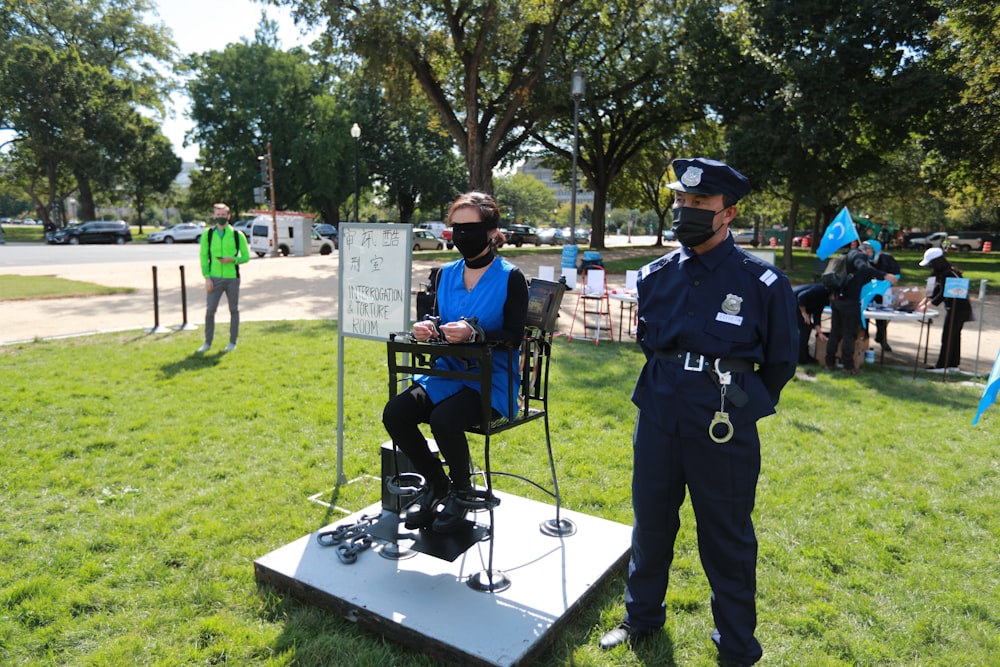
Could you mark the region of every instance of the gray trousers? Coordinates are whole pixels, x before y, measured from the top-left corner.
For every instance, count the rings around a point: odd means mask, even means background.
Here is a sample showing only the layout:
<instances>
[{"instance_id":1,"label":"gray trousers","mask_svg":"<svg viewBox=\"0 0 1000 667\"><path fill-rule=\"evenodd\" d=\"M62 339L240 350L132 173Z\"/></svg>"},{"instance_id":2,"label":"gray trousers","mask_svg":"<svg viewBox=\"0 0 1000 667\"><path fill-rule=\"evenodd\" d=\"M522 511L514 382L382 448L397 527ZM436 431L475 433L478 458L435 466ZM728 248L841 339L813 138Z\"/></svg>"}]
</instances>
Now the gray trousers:
<instances>
[{"instance_id":1,"label":"gray trousers","mask_svg":"<svg viewBox=\"0 0 1000 667\"><path fill-rule=\"evenodd\" d=\"M214 337L215 321L215 315L223 294L226 293L230 314L230 343L236 345L239 329L239 312L238 308L240 279L212 278L213 284L213 290L207 293L207 303L205 319L205 343L211 345Z\"/></svg>"}]
</instances>

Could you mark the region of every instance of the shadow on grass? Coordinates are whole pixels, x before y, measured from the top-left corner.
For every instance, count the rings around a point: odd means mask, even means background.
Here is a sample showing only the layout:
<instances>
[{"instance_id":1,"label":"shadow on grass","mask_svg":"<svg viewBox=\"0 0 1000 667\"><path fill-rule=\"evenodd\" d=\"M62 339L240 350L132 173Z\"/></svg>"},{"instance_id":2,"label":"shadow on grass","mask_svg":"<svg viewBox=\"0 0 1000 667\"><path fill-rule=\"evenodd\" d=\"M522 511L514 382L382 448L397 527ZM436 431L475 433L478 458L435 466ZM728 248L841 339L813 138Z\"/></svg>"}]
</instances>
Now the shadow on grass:
<instances>
[{"instance_id":1,"label":"shadow on grass","mask_svg":"<svg viewBox=\"0 0 1000 667\"><path fill-rule=\"evenodd\" d=\"M183 372L204 370L218 366L226 354L220 350L215 353L193 353L189 356L162 366L160 370L162 378L167 379L175 377Z\"/></svg>"}]
</instances>

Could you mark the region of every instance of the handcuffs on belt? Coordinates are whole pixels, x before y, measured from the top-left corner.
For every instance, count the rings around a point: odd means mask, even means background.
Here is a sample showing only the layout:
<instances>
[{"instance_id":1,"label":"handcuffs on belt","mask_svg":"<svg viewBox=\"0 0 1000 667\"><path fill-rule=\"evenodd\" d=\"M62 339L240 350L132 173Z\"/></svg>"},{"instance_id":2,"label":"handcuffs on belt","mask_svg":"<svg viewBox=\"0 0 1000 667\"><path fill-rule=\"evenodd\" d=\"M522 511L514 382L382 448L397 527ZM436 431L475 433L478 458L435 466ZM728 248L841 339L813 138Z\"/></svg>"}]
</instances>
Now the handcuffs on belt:
<instances>
[{"instance_id":1,"label":"handcuffs on belt","mask_svg":"<svg viewBox=\"0 0 1000 667\"><path fill-rule=\"evenodd\" d=\"M724 372L719 369L720 359L715 359L713 369L718 379L720 390L720 410L716 412L714 417L710 423L708 429L709 437L716 443L724 443L729 441L732 437L734 432L734 428L725 409L725 402L727 387L731 384L732 380L731 372L728 371ZM715 429L720 424L725 426L726 430L722 436L716 436Z\"/></svg>"}]
</instances>

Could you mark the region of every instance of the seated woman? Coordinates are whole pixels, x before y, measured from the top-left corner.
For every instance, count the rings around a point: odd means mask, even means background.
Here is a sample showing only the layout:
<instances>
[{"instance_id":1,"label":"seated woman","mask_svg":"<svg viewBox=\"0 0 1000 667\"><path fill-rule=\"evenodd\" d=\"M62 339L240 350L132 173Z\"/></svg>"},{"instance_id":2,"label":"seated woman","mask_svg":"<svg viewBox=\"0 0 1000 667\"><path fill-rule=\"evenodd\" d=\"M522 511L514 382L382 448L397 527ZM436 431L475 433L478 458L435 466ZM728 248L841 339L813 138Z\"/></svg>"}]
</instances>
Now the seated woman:
<instances>
[{"instance_id":1,"label":"seated woman","mask_svg":"<svg viewBox=\"0 0 1000 667\"><path fill-rule=\"evenodd\" d=\"M504 343L516 348L523 339L527 313L528 291L524 275L517 267L494 253L497 246L506 240L499 228L499 209L490 194L471 192L458 196L449 209L448 222L453 228L453 242L463 256L440 269L436 294L436 311L441 323L438 327L431 321L417 321L411 332L416 341L438 341L450 344L465 344L487 341ZM465 430L481 421L479 385L443 377L419 375L411 386L390 400L384 408L383 423L395 446L406 455L427 483L404 517L407 529L431 527L436 533L454 532L463 526L468 511L456 499L472 491L470 455ZM513 368L508 367L508 354L493 355L492 405L494 416L510 417L509 375L514 374L514 392L518 392L518 353ZM448 475L417 425L427 422L448 468ZM460 360L442 356L436 361L437 367L458 366Z\"/></svg>"}]
</instances>

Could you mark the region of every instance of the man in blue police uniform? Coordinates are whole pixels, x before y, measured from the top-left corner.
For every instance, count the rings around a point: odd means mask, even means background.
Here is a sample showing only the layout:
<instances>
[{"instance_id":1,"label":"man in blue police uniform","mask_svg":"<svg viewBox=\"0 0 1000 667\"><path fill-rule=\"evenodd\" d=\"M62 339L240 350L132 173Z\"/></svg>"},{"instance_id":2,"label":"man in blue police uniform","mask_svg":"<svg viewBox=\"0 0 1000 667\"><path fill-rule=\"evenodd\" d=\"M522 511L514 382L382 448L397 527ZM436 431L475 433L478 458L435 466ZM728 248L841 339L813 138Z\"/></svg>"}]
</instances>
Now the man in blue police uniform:
<instances>
[{"instance_id":1,"label":"man in blue police uniform","mask_svg":"<svg viewBox=\"0 0 1000 667\"><path fill-rule=\"evenodd\" d=\"M787 278L775 267L736 246L728 228L737 213L736 202L750 191L749 179L724 163L703 158L674 160L673 169L679 180L667 186L674 190L674 232L683 246L642 268L638 282L638 339L647 359L631 398L639 410L634 436L633 504L634 524L623 623L603 636L599 645L607 649L652 635L665 624L665 597L682 502L688 489L695 514L700 558L712 589L711 606L716 626L712 635L721 665L751 665L760 659L763 650L754 635L757 545L751 516L760 466L760 446L756 421L775 412L781 389L794 374L797 358L797 304Z\"/></svg>"}]
</instances>

